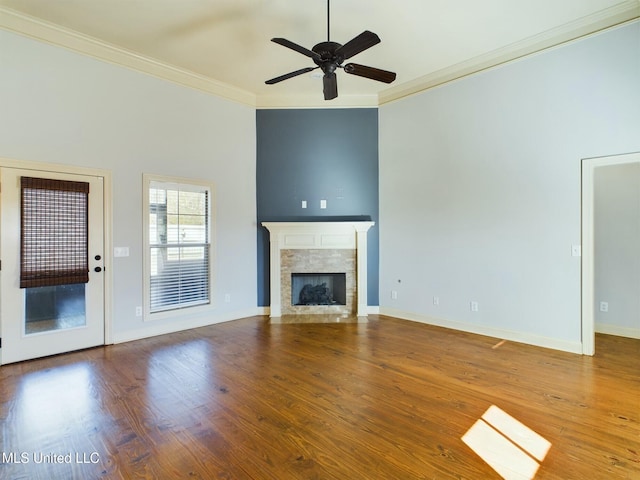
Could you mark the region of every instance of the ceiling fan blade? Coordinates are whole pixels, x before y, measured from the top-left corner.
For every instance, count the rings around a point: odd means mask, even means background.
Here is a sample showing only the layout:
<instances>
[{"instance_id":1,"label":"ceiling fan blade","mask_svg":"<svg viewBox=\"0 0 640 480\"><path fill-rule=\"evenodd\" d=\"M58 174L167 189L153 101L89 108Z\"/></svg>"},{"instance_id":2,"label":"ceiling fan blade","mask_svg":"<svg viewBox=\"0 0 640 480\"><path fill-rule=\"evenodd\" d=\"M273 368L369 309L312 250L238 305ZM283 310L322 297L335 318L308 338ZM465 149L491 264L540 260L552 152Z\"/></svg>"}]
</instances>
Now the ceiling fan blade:
<instances>
[{"instance_id":1,"label":"ceiling fan blade","mask_svg":"<svg viewBox=\"0 0 640 480\"><path fill-rule=\"evenodd\" d=\"M336 56L340 56L345 60L381 42L379 37L374 33L369 31L365 31L336 50Z\"/></svg>"},{"instance_id":2,"label":"ceiling fan blade","mask_svg":"<svg viewBox=\"0 0 640 480\"><path fill-rule=\"evenodd\" d=\"M396 73L358 64L348 63L343 68L346 73L359 76L378 81L386 83L392 83L396 77Z\"/></svg>"},{"instance_id":3,"label":"ceiling fan blade","mask_svg":"<svg viewBox=\"0 0 640 480\"><path fill-rule=\"evenodd\" d=\"M306 73L307 73L312 71L320 67L307 67L302 69L282 75L269 80L265 81L265 83L271 85L294 77Z\"/></svg>"},{"instance_id":4,"label":"ceiling fan blade","mask_svg":"<svg viewBox=\"0 0 640 480\"><path fill-rule=\"evenodd\" d=\"M320 59L320 55L297 44L286 39L282 38L272 38L271 41L280 45L284 46L304 55L313 59Z\"/></svg>"},{"instance_id":5,"label":"ceiling fan blade","mask_svg":"<svg viewBox=\"0 0 640 480\"><path fill-rule=\"evenodd\" d=\"M332 100L338 96L337 81L337 77L334 71L333 73L328 73L324 75L323 80L323 91L325 100Z\"/></svg>"}]
</instances>

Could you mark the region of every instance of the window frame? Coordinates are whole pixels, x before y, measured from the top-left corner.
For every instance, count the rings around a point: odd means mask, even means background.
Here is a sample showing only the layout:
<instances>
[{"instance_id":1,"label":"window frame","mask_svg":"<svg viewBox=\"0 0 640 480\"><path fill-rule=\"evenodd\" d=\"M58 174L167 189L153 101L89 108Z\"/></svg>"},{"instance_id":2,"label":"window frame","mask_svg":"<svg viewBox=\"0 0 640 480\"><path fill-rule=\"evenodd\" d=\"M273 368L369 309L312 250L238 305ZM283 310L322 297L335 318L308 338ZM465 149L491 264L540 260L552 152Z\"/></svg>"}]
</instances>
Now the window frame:
<instances>
[{"instance_id":1,"label":"window frame","mask_svg":"<svg viewBox=\"0 0 640 480\"><path fill-rule=\"evenodd\" d=\"M143 173L143 180L143 302L143 321L171 318L178 316L188 315L210 310L214 308L215 291L214 278L215 250L215 188L212 182L180 177L165 176ZM155 312L151 312L151 270L152 266L151 253L152 246L150 236L150 221L151 205L150 190L154 183L164 184L165 188L170 189L172 185L177 188L184 186L184 190L205 188L208 192L208 232L209 262L208 267L209 297L207 304L184 305Z\"/></svg>"}]
</instances>

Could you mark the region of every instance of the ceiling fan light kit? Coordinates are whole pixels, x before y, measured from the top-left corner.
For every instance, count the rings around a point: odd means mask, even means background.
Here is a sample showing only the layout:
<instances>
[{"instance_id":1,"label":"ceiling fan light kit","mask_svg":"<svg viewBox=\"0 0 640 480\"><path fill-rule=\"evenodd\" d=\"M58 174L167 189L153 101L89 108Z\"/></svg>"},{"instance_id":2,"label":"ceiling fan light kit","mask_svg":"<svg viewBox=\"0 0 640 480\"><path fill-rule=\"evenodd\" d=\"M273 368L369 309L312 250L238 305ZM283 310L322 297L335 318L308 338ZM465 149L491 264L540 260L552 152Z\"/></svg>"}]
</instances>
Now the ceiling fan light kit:
<instances>
[{"instance_id":1,"label":"ceiling fan light kit","mask_svg":"<svg viewBox=\"0 0 640 480\"><path fill-rule=\"evenodd\" d=\"M337 98L338 92L336 70L341 67L346 73L386 83L392 83L396 77L396 73L376 68L353 63L341 64L346 60L377 44L382 40L374 33L367 30L343 45L331 41L329 36L330 26L330 4L327 0L327 41L318 43L310 50L284 38L271 38L273 42L293 50L312 59L317 67L307 67L267 80L266 84L271 85L319 69L323 72L323 91L325 100L331 100Z\"/></svg>"}]
</instances>

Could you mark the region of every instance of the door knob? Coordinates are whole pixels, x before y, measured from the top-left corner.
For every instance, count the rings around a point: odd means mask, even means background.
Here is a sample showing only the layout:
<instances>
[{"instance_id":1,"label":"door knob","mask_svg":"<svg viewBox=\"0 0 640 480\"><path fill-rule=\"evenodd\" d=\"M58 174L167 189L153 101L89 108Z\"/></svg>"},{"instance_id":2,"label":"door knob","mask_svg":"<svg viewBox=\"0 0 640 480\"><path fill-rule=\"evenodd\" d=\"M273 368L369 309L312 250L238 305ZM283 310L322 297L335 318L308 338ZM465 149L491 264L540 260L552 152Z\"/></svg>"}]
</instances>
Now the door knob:
<instances>
[{"instance_id":1,"label":"door knob","mask_svg":"<svg viewBox=\"0 0 640 480\"><path fill-rule=\"evenodd\" d=\"M97 255L94 257L96 261L97 261L101 260L101 256L99 255Z\"/></svg>"}]
</instances>

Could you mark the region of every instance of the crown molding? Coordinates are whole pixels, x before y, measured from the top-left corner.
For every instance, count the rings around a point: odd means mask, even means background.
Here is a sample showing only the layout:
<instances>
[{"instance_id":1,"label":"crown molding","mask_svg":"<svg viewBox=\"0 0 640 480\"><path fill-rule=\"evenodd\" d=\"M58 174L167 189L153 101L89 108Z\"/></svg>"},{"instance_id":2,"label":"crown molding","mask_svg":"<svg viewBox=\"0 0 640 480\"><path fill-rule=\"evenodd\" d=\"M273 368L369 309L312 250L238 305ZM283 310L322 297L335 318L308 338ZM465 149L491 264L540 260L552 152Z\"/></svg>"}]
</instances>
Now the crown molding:
<instances>
[{"instance_id":1,"label":"crown molding","mask_svg":"<svg viewBox=\"0 0 640 480\"><path fill-rule=\"evenodd\" d=\"M325 101L320 92L313 95L276 95L272 94L264 95L259 95L257 98L256 108L261 109L271 109L320 108L324 109L339 108L378 108L378 94L362 95L341 95L330 101Z\"/></svg>"},{"instance_id":2,"label":"crown molding","mask_svg":"<svg viewBox=\"0 0 640 480\"><path fill-rule=\"evenodd\" d=\"M0 28L47 43L61 47L104 61L157 77L171 82L256 108L365 108L376 107L482 71L601 31L640 18L640 0L626 0L617 5L507 46L384 90L377 95L343 95L328 103L314 95L259 95L159 61L15 11L0 5Z\"/></svg>"},{"instance_id":3,"label":"crown molding","mask_svg":"<svg viewBox=\"0 0 640 480\"><path fill-rule=\"evenodd\" d=\"M256 103L256 96L252 93L189 71L175 67L83 34L40 20L5 7L0 6L0 28L50 44L68 49L78 53L143 73L184 86L215 95L236 102L255 107Z\"/></svg>"},{"instance_id":4,"label":"crown molding","mask_svg":"<svg viewBox=\"0 0 640 480\"><path fill-rule=\"evenodd\" d=\"M529 55L600 32L605 29L636 20L640 17L640 0L626 0L620 4L581 18L558 27L520 41L429 74L380 92L379 97L379 106L444 84L523 57Z\"/></svg>"}]
</instances>

